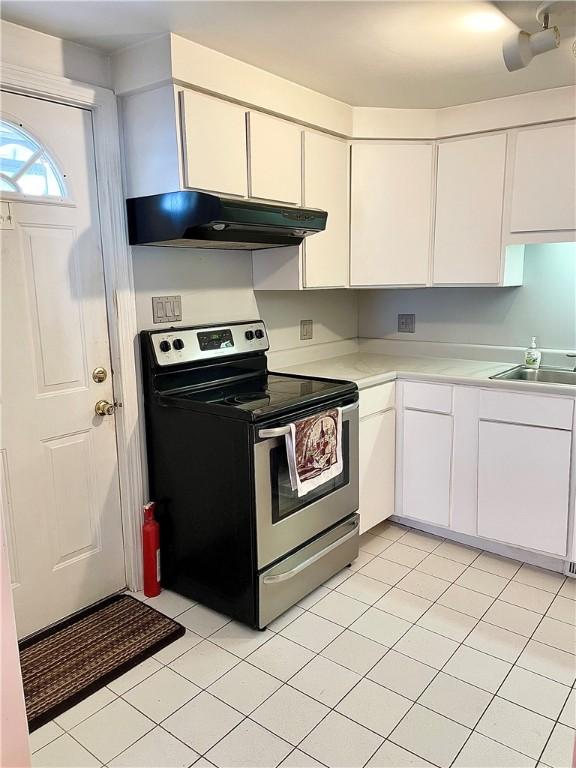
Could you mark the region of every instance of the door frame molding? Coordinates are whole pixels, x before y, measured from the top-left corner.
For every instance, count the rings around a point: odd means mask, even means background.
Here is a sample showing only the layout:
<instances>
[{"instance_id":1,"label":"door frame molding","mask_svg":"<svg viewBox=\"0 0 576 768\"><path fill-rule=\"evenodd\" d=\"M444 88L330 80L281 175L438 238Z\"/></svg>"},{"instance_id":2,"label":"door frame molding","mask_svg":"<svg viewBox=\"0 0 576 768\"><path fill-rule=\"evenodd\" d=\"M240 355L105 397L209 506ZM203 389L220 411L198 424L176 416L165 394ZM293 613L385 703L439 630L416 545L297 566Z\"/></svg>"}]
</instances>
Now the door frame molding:
<instances>
[{"instance_id":1,"label":"door frame molding","mask_svg":"<svg viewBox=\"0 0 576 768\"><path fill-rule=\"evenodd\" d=\"M141 536L141 511L144 498L142 463L143 440L139 412L139 382L136 365L137 357L137 324L131 253L127 239L119 125L116 97L113 91L35 70L4 63L0 66L0 82L2 90L90 110L92 114L102 254L115 402L119 403L116 413L116 433L126 580L129 590L142 589Z\"/></svg>"}]
</instances>

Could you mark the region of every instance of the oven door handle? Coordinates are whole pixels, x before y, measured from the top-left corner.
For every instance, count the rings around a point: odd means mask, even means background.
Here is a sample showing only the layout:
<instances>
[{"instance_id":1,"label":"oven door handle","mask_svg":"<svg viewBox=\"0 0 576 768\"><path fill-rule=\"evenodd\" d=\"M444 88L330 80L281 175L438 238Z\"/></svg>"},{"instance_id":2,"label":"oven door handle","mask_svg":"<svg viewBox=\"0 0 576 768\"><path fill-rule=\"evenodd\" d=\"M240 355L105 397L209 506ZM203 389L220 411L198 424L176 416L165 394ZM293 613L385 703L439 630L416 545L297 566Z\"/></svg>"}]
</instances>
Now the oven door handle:
<instances>
[{"instance_id":1,"label":"oven door handle","mask_svg":"<svg viewBox=\"0 0 576 768\"><path fill-rule=\"evenodd\" d=\"M263 439L269 439L284 436L290 433L290 425L280 426L282 427L260 429L258 433L259 437ZM351 404L341 408L342 415L358 408L358 401Z\"/></svg>"},{"instance_id":2,"label":"oven door handle","mask_svg":"<svg viewBox=\"0 0 576 768\"><path fill-rule=\"evenodd\" d=\"M284 436L290 433L290 425L274 428L260 429L258 433L260 438L266 439Z\"/></svg>"},{"instance_id":3,"label":"oven door handle","mask_svg":"<svg viewBox=\"0 0 576 768\"><path fill-rule=\"evenodd\" d=\"M281 573L263 577L263 582L267 584L277 583L286 581L292 578L305 569L322 558L330 552L338 547L356 535L359 524L357 517L348 524L352 526L352 530L339 538L331 544L288 571Z\"/></svg>"}]
</instances>

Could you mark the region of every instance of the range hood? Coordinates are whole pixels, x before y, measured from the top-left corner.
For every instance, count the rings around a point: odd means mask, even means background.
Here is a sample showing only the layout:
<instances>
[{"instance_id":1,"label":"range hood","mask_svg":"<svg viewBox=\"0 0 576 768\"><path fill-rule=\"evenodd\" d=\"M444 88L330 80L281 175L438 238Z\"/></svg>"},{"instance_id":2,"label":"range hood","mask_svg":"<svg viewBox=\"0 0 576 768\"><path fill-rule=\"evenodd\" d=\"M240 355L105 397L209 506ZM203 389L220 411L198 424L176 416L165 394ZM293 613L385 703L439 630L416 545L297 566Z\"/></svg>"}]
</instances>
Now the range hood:
<instances>
[{"instance_id":1,"label":"range hood","mask_svg":"<svg viewBox=\"0 0 576 768\"><path fill-rule=\"evenodd\" d=\"M280 246L299 245L305 237L325 229L327 213L320 210L260 203L248 200L228 199L201 192L186 191L168 193L127 199L129 244L137 245L253 250Z\"/></svg>"}]
</instances>

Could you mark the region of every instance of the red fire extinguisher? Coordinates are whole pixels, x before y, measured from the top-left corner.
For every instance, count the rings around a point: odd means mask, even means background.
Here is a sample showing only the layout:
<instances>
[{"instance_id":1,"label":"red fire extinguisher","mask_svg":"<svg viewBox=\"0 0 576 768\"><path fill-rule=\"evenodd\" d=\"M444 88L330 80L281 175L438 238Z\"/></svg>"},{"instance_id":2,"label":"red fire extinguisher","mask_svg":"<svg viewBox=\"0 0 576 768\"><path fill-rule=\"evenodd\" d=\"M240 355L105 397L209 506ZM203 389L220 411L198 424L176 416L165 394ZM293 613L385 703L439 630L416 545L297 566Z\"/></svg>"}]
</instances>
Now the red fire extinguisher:
<instances>
[{"instance_id":1,"label":"red fire extinguisher","mask_svg":"<svg viewBox=\"0 0 576 768\"><path fill-rule=\"evenodd\" d=\"M144 593L146 597L154 597L160 594L161 589L160 584L160 553L159 526L154 516L156 506L155 502L149 502L144 507L144 518L142 534L143 548L143 564L144 586Z\"/></svg>"}]
</instances>

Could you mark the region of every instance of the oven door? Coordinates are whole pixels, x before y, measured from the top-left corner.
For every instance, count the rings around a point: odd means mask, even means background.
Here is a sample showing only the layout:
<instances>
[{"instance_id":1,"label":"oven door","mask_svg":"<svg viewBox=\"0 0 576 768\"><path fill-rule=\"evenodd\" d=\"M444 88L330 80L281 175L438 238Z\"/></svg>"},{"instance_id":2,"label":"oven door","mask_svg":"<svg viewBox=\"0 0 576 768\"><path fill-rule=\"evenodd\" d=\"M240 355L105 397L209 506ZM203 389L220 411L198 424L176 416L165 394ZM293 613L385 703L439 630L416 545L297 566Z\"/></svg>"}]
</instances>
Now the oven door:
<instances>
[{"instance_id":1,"label":"oven door","mask_svg":"<svg viewBox=\"0 0 576 768\"><path fill-rule=\"evenodd\" d=\"M358 402L342 407L342 446L343 472L300 498L291 487L285 442L286 426L257 429L257 440L254 451L258 568L262 568L300 546L357 510L358 506Z\"/></svg>"}]
</instances>

